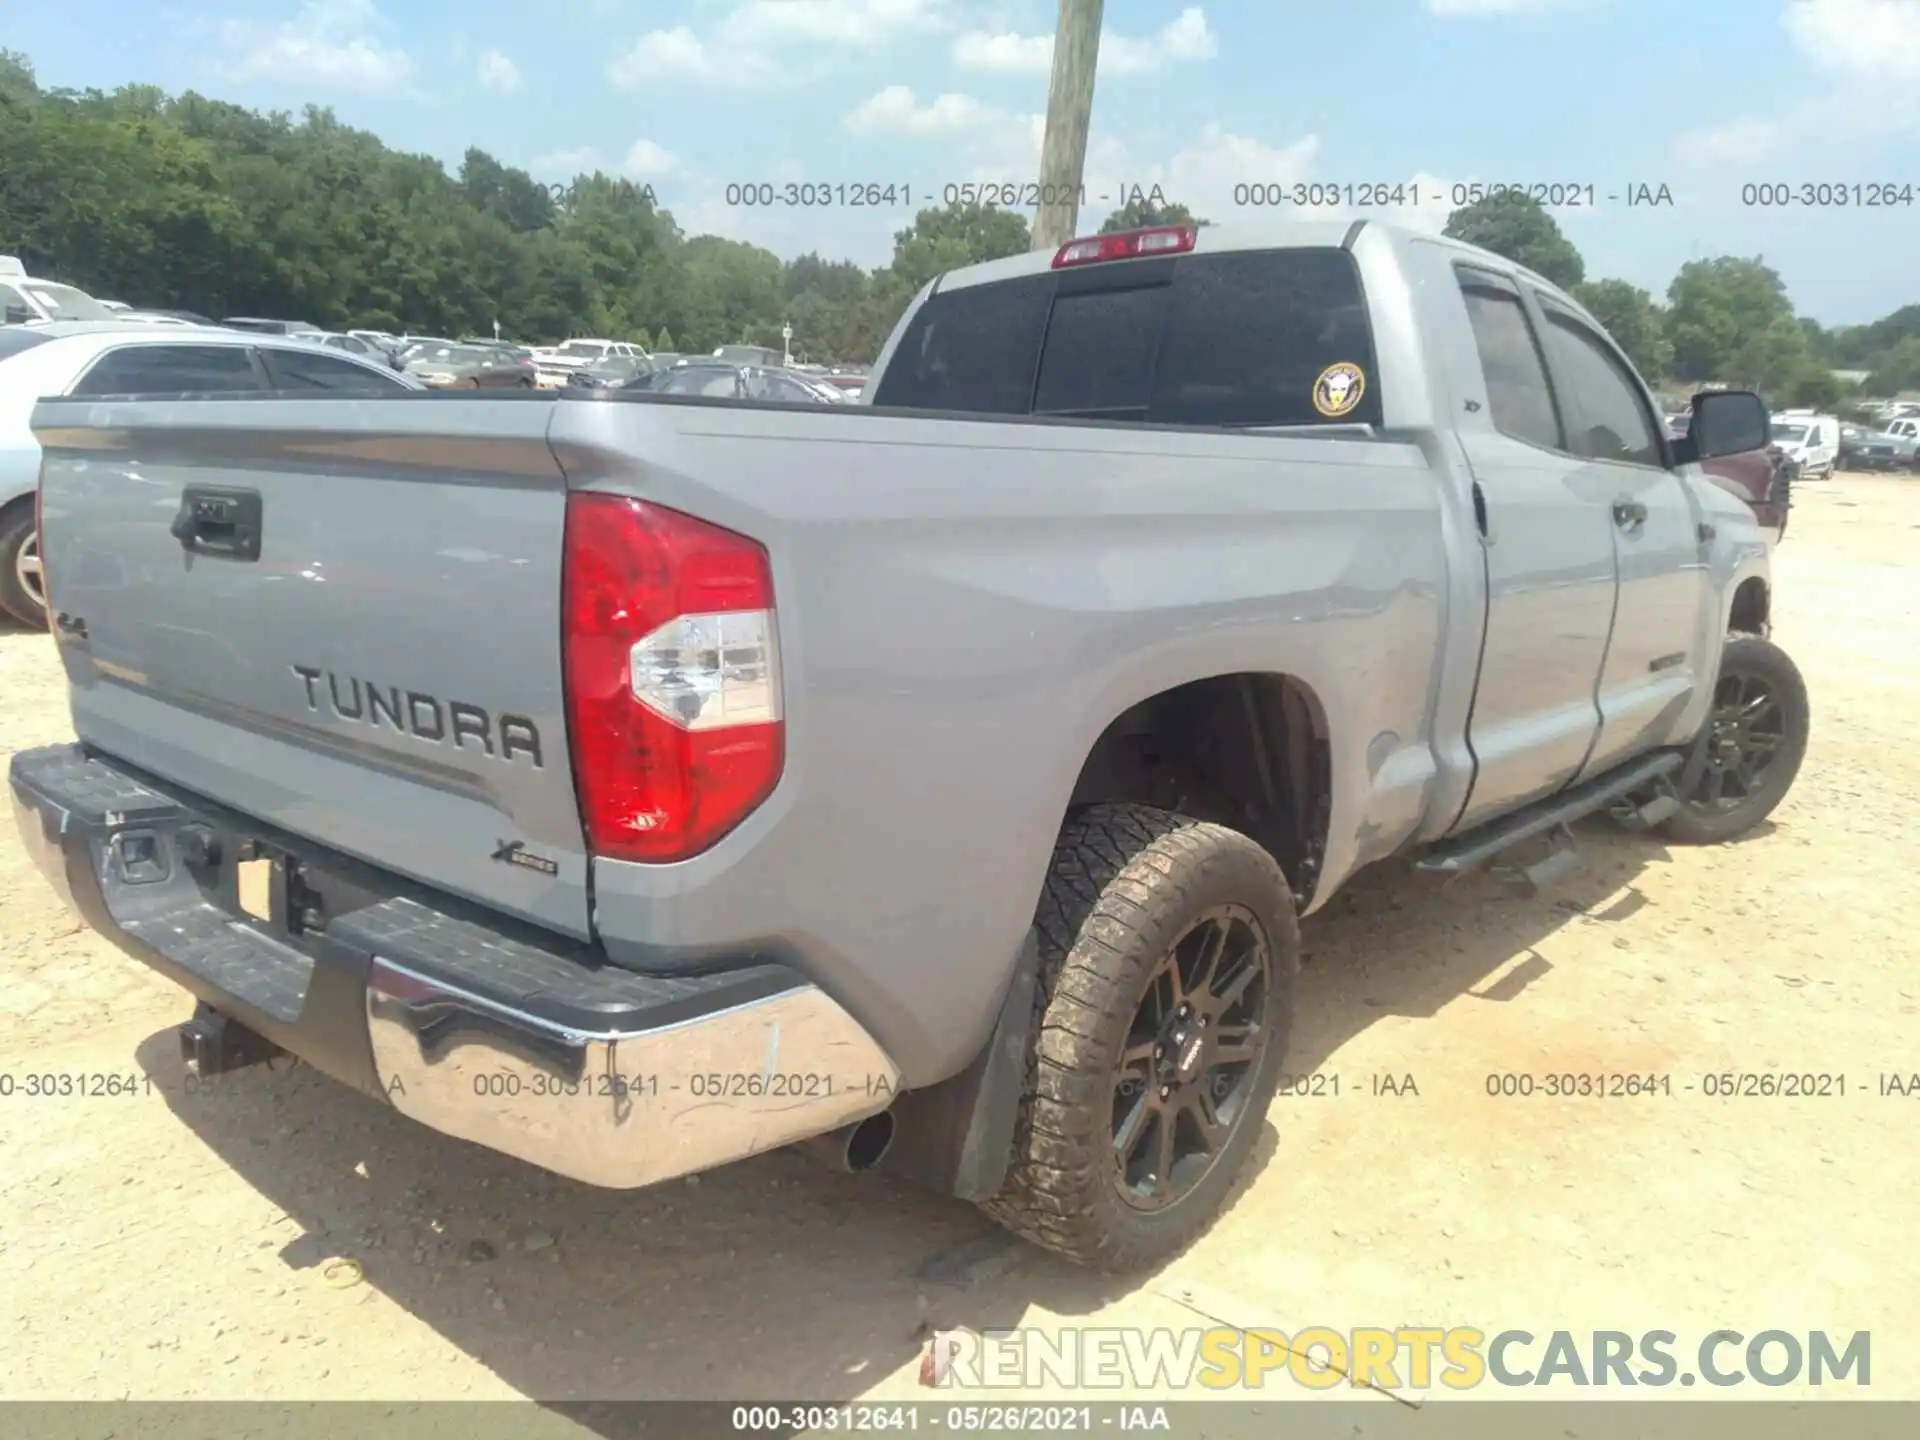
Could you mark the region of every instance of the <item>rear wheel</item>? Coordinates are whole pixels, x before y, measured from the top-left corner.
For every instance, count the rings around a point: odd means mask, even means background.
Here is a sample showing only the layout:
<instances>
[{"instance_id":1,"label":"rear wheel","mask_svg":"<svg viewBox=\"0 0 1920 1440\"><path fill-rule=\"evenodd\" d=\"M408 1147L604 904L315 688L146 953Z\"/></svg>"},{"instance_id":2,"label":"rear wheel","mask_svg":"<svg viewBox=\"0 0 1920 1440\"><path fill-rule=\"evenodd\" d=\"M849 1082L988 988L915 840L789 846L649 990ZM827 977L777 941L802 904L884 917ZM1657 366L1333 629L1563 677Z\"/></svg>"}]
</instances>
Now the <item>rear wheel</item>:
<instances>
[{"instance_id":1,"label":"rear wheel","mask_svg":"<svg viewBox=\"0 0 1920 1440\"><path fill-rule=\"evenodd\" d=\"M1771 641L1750 635L1731 637L1724 651L1706 736L1706 758L1696 781L1682 798L1682 809L1661 825L1664 834L1682 843L1714 843L1735 838L1759 825L1785 798L1804 759L1810 732L1810 708L1804 681L1790 657Z\"/></svg>"},{"instance_id":2,"label":"rear wheel","mask_svg":"<svg viewBox=\"0 0 1920 1440\"><path fill-rule=\"evenodd\" d=\"M0 513L0 608L21 623L37 627L46 624L46 605L43 568L38 544L33 507L30 502Z\"/></svg>"},{"instance_id":3,"label":"rear wheel","mask_svg":"<svg viewBox=\"0 0 1920 1440\"><path fill-rule=\"evenodd\" d=\"M1239 832L1145 806L1105 805L1081 811L1064 826L1038 917L1042 966L1037 1030L1007 1184L983 1209L1014 1232L1075 1262L1110 1272L1157 1264L1184 1248L1216 1219L1257 1138L1287 1050L1299 953L1294 901L1279 867L1264 849Z\"/></svg>"}]
</instances>

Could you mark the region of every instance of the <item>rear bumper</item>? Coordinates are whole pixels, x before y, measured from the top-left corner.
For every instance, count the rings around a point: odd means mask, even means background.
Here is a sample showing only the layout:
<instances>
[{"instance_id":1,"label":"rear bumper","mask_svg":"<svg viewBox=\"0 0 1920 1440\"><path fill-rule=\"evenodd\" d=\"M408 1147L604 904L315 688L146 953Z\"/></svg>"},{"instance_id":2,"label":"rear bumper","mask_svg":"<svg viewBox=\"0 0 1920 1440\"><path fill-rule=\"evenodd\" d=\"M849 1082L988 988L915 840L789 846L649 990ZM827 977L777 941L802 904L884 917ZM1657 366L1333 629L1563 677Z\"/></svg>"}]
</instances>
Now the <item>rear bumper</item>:
<instances>
[{"instance_id":1,"label":"rear bumper","mask_svg":"<svg viewBox=\"0 0 1920 1440\"><path fill-rule=\"evenodd\" d=\"M8 774L16 822L30 854L72 909L125 951L286 1050L430 1126L593 1185L634 1189L827 1132L887 1108L900 1080L898 1069L866 1031L826 994L786 966L754 962L702 975L644 976L604 965L594 951L409 886L395 877L310 845L72 745L16 753ZM268 860L271 922L240 909L236 859Z\"/></svg>"}]
</instances>

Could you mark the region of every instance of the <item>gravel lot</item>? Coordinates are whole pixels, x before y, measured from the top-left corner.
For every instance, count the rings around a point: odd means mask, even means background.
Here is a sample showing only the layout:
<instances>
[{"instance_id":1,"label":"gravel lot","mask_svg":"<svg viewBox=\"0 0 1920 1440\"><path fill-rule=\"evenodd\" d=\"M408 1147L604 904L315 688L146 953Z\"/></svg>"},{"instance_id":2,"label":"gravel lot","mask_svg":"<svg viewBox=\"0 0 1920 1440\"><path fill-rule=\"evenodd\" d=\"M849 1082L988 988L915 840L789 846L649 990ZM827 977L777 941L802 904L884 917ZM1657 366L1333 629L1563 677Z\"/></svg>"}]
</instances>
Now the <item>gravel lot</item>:
<instances>
[{"instance_id":1,"label":"gravel lot","mask_svg":"<svg viewBox=\"0 0 1920 1440\"><path fill-rule=\"evenodd\" d=\"M835 1177L786 1152L638 1194L601 1193L433 1134L299 1068L184 1089L171 1028L190 1011L185 995L79 927L29 865L9 823L0 830L0 1074L17 1082L0 1111L0 1398L912 1397L925 1325L1204 1324L1196 1309L1234 1324L1673 1330L1687 1343L1717 1328L1873 1333L1872 1395L1920 1399L1920 1260L1910 1238L1920 1178L1920 1096L1880 1095L1881 1076L1920 1073L1920 766L1913 744L1920 692L1920 478L1845 477L1804 487L1776 564L1776 634L1809 676L1815 737L1797 788L1763 833L1737 845L1690 850L1585 825L1590 865L1538 901L1511 900L1479 881L1440 895L1413 895L1370 875L1311 923L1293 1070L1340 1077L1340 1092L1278 1099L1256 1173L1210 1237L1161 1275L1123 1283L1090 1279L1003 1239L974 1211L879 1177ZM48 638L0 629L0 754L69 737L64 689ZM1490 1097L1488 1074L1565 1071L1671 1075L1672 1095L1598 1100ZM1706 1098L1700 1077L1727 1071L1840 1073L1843 1098ZM46 1072L151 1076L150 1094L81 1100L24 1098L24 1076ZM1374 1076L1411 1077L1418 1094L1376 1095Z\"/></svg>"}]
</instances>

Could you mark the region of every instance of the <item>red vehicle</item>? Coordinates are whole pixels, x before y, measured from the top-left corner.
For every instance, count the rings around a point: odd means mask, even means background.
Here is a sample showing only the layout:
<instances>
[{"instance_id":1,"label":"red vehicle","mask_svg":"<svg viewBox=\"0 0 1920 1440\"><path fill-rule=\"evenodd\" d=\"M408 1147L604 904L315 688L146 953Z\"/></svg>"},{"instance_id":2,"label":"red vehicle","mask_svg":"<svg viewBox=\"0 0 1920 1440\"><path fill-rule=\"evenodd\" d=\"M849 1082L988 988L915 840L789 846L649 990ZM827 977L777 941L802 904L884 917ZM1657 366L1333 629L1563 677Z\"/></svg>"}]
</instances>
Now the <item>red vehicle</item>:
<instances>
[{"instance_id":1,"label":"red vehicle","mask_svg":"<svg viewBox=\"0 0 1920 1440\"><path fill-rule=\"evenodd\" d=\"M1704 461L1701 468L1709 478L1750 505L1760 528L1776 544L1784 536L1790 504L1790 489L1799 467L1779 445L1769 445L1767 449ZM1684 437L1690 416L1683 414L1669 417L1669 426L1674 438Z\"/></svg>"}]
</instances>

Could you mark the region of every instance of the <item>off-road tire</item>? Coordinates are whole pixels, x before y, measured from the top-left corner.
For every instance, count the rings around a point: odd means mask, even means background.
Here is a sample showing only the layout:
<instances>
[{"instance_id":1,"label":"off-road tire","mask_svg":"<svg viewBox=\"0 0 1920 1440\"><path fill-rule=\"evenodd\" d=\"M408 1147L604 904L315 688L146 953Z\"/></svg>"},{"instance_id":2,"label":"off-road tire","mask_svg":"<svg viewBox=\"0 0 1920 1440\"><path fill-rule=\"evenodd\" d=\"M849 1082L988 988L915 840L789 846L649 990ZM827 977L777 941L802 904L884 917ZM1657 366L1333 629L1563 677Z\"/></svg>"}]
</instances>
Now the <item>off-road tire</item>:
<instances>
[{"instance_id":1,"label":"off-road tire","mask_svg":"<svg viewBox=\"0 0 1920 1440\"><path fill-rule=\"evenodd\" d=\"M1041 952L1035 1028L1007 1182L982 1208L995 1220L1029 1241L1077 1263L1106 1272L1134 1271L1155 1265L1185 1248L1217 1218L1262 1128L1287 1049L1300 953L1295 903L1285 877L1271 855L1247 836L1224 827L1141 805L1098 805L1071 815L1062 830L1037 916ZM1210 1168L1189 1191L1161 1210L1136 1210L1119 1194L1111 1133L1115 1067L1153 968L1207 908L1229 903L1245 907L1264 929L1271 959L1264 1019L1271 1033L1231 1133Z\"/></svg>"},{"instance_id":2,"label":"off-road tire","mask_svg":"<svg viewBox=\"0 0 1920 1440\"><path fill-rule=\"evenodd\" d=\"M1748 673L1762 678L1778 698L1785 718L1778 748L1754 793L1725 811L1710 812L1683 802L1683 809L1660 824L1660 832L1667 838L1683 844L1714 844L1737 838L1759 826L1787 796L1804 759L1810 733L1810 707L1804 679L1785 650L1758 635L1743 634L1730 637L1725 647L1716 687L1732 673Z\"/></svg>"},{"instance_id":3,"label":"off-road tire","mask_svg":"<svg viewBox=\"0 0 1920 1440\"><path fill-rule=\"evenodd\" d=\"M22 587L16 571L19 550L34 533L36 516L31 501L0 511L0 609L19 622L32 627L44 627L47 621L46 612L37 600Z\"/></svg>"}]
</instances>

